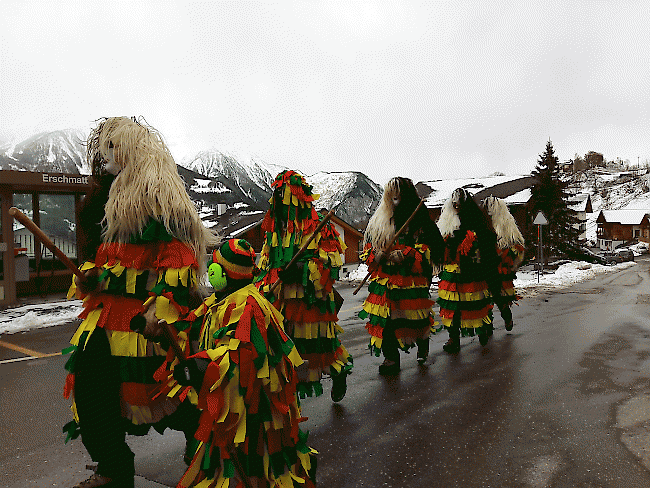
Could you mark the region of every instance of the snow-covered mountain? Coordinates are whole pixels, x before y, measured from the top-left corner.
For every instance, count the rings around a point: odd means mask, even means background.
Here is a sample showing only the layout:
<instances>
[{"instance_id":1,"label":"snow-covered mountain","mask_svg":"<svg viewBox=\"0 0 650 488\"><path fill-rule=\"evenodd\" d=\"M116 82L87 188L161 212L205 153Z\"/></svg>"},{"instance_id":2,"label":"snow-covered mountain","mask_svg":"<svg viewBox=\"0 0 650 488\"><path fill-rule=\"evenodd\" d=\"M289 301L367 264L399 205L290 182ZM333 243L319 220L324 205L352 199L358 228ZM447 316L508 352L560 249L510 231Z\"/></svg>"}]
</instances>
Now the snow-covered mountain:
<instances>
[{"instance_id":1,"label":"snow-covered mountain","mask_svg":"<svg viewBox=\"0 0 650 488\"><path fill-rule=\"evenodd\" d=\"M18 143L6 143L0 149L0 169L33 171L38 172L53 172L75 174L90 174L91 170L85 161L85 148L84 143L87 137L83 131L75 129L67 129L40 133Z\"/></svg>"},{"instance_id":2,"label":"snow-covered mountain","mask_svg":"<svg viewBox=\"0 0 650 488\"><path fill-rule=\"evenodd\" d=\"M366 225L379 203L381 198L383 189L361 172L346 172L334 173L320 172L306 179L313 187L313 191L321 196L315 203L317 207L330 210L336 207L335 213L338 217L359 229L365 229Z\"/></svg>"},{"instance_id":3,"label":"snow-covered mountain","mask_svg":"<svg viewBox=\"0 0 650 488\"><path fill-rule=\"evenodd\" d=\"M266 211L272 193L271 185L278 173L288 168L270 164L257 157L243 157L212 149L199 152L192 157L186 158L178 165L178 171L185 181L190 195L202 210L202 215L211 216L213 223L224 209L235 209L234 213ZM0 141L0 169L42 172L56 172L74 174L90 174L91 170L85 161L85 141L88 135L81 130L70 129L40 133L22 141ZM381 188L361 173L332 173L322 172L310 177L305 175L307 180L321 196L317 206L329 208L339 205L335 214L355 227L363 228L381 198ZM301 172L298 168L290 168Z\"/></svg>"},{"instance_id":4,"label":"snow-covered mountain","mask_svg":"<svg viewBox=\"0 0 650 488\"><path fill-rule=\"evenodd\" d=\"M191 158L184 159L181 165L186 168L199 174L212 181L213 185L208 184L206 189L213 188L215 193L219 193L221 202L233 206L238 200L255 207L259 205L266 204L270 195L270 185L274 178L259 159L243 162L232 155L216 150L208 150L200 152ZM206 190L205 195L210 194Z\"/></svg>"},{"instance_id":5,"label":"snow-covered mountain","mask_svg":"<svg viewBox=\"0 0 650 488\"><path fill-rule=\"evenodd\" d=\"M193 178L190 188L193 198L202 200L208 204L226 203L230 208L240 202L244 211L266 210L272 193L271 185L278 173L289 168L283 168L276 165L270 165L259 158L239 157L216 150L200 151L195 157L183 160L182 166L204 178ZM357 228L363 228L374 211L381 197L381 188L362 173L354 172L334 173L320 172L312 176L305 175L307 182L313 186L314 193L320 194L320 198L316 203L316 207L331 209L339 204L335 215ZM343 201L346 205L339 205Z\"/></svg>"}]
</instances>

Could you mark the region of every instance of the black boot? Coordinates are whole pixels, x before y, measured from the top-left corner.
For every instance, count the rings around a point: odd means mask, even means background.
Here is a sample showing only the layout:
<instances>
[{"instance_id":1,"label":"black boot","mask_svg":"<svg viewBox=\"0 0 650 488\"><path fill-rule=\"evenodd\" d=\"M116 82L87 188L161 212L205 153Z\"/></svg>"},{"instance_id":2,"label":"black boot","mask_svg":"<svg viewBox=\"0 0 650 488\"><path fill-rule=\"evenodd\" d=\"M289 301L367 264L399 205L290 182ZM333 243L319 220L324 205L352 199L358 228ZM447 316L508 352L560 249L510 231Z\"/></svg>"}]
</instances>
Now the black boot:
<instances>
[{"instance_id":1,"label":"black boot","mask_svg":"<svg viewBox=\"0 0 650 488\"><path fill-rule=\"evenodd\" d=\"M443 345L443 350L450 354L455 354L459 353L460 349L460 328L457 326L451 326L453 327L448 327L449 339L445 345Z\"/></svg>"},{"instance_id":2,"label":"black boot","mask_svg":"<svg viewBox=\"0 0 650 488\"><path fill-rule=\"evenodd\" d=\"M429 351L429 338L424 339L420 339L416 340L418 349L417 352L417 361L419 365L424 365L428 357Z\"/></svg>"},{"instance_id":3,"label":"black boot","mask_svg":"<svg viewBox=\"0 0 650 488\"><path fill-rule=\"evenodd\" d=\"M505 324L505 327L506 331L511 331L513 328L513 321L512 314L511 310L509 306L505 305L501 311L501 315L504 320Z\"/></svg>"},{"instance_id":4,"label":"black boot","mask_svg":"<svg viewBox=\"0 0 650 488\"><path fill-rule=\"evenodd\" d=\"M379 375L396 375L400 370L400 360L399 343L396 337L395 332L396 327L394 322L391 321L384 327L382 347L382 352L384 359L383 364L379 366Z\"/></svg>"},{"instance_id":5,"label":"black boot","mask_svg":"<svg viewBox=\"0 0 650 488\"><path fill-rule=\"evenodd\" d=\"M400 371L400 366L399 361L393 361L385 359L383 363L379 366L379 375L390 376L397 375Z\"/></svg>"},{"instance_id":6,"label":"black boot","mask_svg":"<svg viewBox=\"0 0 650 488\"><path fill-rule=\"evenodd\" d=\"M443 350L446 352L450 354L455 354L459 353L460 349L460 343L459 338L449 338L447 342L443 345Z\"/></svg>"},{"instance_id":7,"label":"black boot","mask_svg":"<svg viewBox=\"0 0 650 488\"><path fill-rule=\"evenodd\" d=\"M130 476L115 478L111 478L95 473L87 479L77 484L74 488L97 488L101 487L106 488L134 488L134 476Z\"/></svg>"}]
</instances>

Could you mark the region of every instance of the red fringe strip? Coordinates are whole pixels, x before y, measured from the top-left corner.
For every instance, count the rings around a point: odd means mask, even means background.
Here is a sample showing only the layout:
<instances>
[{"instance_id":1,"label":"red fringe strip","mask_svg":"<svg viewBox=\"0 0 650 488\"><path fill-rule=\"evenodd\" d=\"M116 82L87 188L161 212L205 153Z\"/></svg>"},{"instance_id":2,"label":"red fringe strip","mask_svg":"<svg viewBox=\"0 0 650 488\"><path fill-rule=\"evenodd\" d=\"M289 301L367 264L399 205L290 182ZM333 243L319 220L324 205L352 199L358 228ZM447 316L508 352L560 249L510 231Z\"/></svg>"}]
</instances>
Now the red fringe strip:
<instances>
[{"instance_id":1,"label":"red fringe strip","mask_svg":"<svg viewBox=\"0 0 650 488\"><path fill-rule=\"evenodd\" d=\"M113 265L119 260L122 266L140 270L144 269L181 268L187 266L198 268L198 263L194 255L188 246L176 239L168 243L142 244L127 244L109 243L101 245L96 255L95 264L102 267L104 264Z\"/></svg>"},{"instance_id":2,"label":"red fringe strip","mask_svg":"<svg viewBox=\"0 0 650 488\"><path fill-rule=\"evenodd\" d=\"M301 353L301 357L305 360L309 360L309 369L316 369L325 370L335 363L338 357L340 357L343 353L341 346L335 351L327 353L313 353L309 354Z\"/></svg>"},{"instance_id":3,"label":"red fringe strip","mask_svg":"<svg viewBox=\"0 0 650 488\"><path fill-rule=\"evenodd\" d=\"M484 281L464 283L456 283L445 280L440 280L438 287L439 290L446 290L451 292L466 293L474 293L484 291L488 289L487 283Z\"/></svg>"},{"instance_id":4,"label":"red fringe strip","mask_svg":"<svg viewBox=\"0 0 650 488\"><path fill-rule=\"evenodd\" d=\"M129 382L121 383L121 396L124 401L132 405L141 406L148 406L152 403L151 399L155 394L160 385L155 384L146 384Z\"/></svg>"},{"instance_id":5,"label":"red fringe strip","mask_svg":"<svg viewBox=\"0 0 650 488\"><path fill-rule=\"evenodd\" d=\"M397 339L401 339L408 338L415 340L416 339L420 339L426 337L428 331L430 330L431 324L427 326L419 329L403 328L398 329L394 332Z\"/></svg>"},{"instance_id":6,"label":"red fringe strip","mask_svg":"<svg viewBox=\"0 0 650 488\"><path fill-rule=\"evenodd\" d=\"M317 306L310 307L303 300L287 300L284 312L285 319L298 323L330 322L338 320L336 313L331 312L321 313Z\"/></svg>"},{"instance_id":7,"label":"red fringe strip","mask_svg":"<svg viewBox=\"0 0 650 488\"><path fill-rule=\"evenodd\" d=\"M75 374L69 373L66 378L66 381L64 387L64 391L63 395L65 399L69 398L71 393L74 389L75 378Z\"/></svg>"},{"instance_id":8,"label":"red fringe strip","mask_svg":"<svg viewBox=\"0 0 650 488\"><path fill-rule=\"evenodd\" d=\"M482 318L487 316L489 312L494 306L490 304L478 310L461 310L461 319L477 319ZM453 318L455 311L441 308L439 313L441 317L450 319L454 319Z\"/></svg>"},{"instance_id":9,"label":"red fringe strip","mask_svg":"<svg viewBox=\"0 0 650 488\"><path fill-rule=\"evenodd\" d=\"M434 303L434 301L427 298L404 299L397 301L390 300L384 295L379 295L371 293L366 300L367 303L380 306L387 306L391 308L402 310L422 310L431 307Z\"/></svg>"},{"instance_id":10,"label":"red fringe strip","mask_svg":"<svg viewBox=\"0 0 650 488\"><path fill-rule=\"evenodd\" d=\"M84 309L78 317L84 319L94 310L101 306L102 310L96 327L104 328L110 330L127 332L131 332L130 323L131 319L142 312L142 300L106 294L100 294L95 296L91 296L84 304Z\"/></svg>"},{"instance_id":11,"label":"red fringe strip","mask_svg":"<svg viewBox=\"0 0 650 488\"><path fill-rule=\"evenodd\" d=\"M380 325L372 325L370 322L366 323L365 327L369 334L374 337L383 338L383 327Z\"/></svg>"}]
</instances>

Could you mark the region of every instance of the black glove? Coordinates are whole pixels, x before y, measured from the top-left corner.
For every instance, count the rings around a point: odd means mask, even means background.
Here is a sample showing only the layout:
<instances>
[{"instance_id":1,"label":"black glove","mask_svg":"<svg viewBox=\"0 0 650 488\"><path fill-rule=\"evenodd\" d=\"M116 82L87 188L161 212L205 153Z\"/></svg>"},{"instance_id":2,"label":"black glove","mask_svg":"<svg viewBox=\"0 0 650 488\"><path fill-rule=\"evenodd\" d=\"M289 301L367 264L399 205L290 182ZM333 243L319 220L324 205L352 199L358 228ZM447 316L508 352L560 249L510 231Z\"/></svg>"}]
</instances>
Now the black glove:
<instances>
[{"instance_id":1,"label":"black glove","mask_svg":"<svg viewBox=\"0 0 650 488\"><path fill-rule=\"evenodd\" d=\"M290 266L278 272L278 275L281 280L286 283L296 283L302 282L303 270L305 265L305 261L297 261Z\"/></svg>"},{"instance_id":2,"label":"black glove","mask_svg":"<svg viewBox=\"0 0 650 488\"><path fill-rule=\"evenodd\" d=\"M138 314L133 317L130 321L130 329L135 332L142 334L147 324L144 315L140 314Z\"/></svg>"},{"instance_id":3,"label":"black glove","mask_svg":"<svg viewBox=\"0 0 650 488\"><path fill-rule=\"evenodd\" d=\"M101 269L96 267L88 270L84 272L84 280L79 279L79 277L75 275L74 280L77 287L83 294L94 293L98 292L100 289L100 283L99 278Z\"/></svg>"},{"instance_id":4,"label":"black glove","mask_svg":"<svg viewBox=\"0 0 650 488\"><path fill-rule=\"evenodd\" d=\"M180 384L186 386L194 386L198 391L201 387L205 373L210 362L210 360L205 358L193 358L181 361L174 367L173 374L174 379Z\"/></svg>"}]
</instances>

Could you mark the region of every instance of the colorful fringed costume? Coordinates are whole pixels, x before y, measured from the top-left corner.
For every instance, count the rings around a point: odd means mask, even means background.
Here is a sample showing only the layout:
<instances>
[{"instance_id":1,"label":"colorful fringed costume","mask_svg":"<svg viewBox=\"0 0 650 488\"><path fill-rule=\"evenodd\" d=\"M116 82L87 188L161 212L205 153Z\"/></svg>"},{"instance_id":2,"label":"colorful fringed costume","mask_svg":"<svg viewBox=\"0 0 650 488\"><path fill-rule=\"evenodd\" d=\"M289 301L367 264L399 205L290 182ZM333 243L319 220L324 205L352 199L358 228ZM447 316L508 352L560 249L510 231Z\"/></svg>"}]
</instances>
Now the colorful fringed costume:
<instances>
[{"instance_id":1,"label":"colorful fringed costume","mask_svg":"<svg viewBox=\"0 0 650 488\"><path fill-rule=\"evenodd\" d=\"M483 328L487 331L491 324L492 299L486 279L480 266L476 266L479 253L476 233L467 229L464 234L464 239L459 243L449 236L445 240L448 245L443 268L439 275L438 294L438 301L442 323L446 327L451 327L456 313L460 313L459 322L463 335L473 336L476 330ZM456 253L452 254L457 243ZM459 229L459 234L465 229Z\"/></svg>"},{"instance_id":2,"label":"colorful fringed costume","mask_svg":"<svg viewBox=\"0 0 650 488\"><path fill-rule=\"evenodd\" d=\"M454 191L451 198L444 205L438 224L446 243L443 269L439 274L438 301L442 323L450 335L450 340L444 347L447 352L457 353L460 347L459 337L478 335L482 345L485 345L492 334L492 292L498 282L495 234L490 231L483 214L471 195L462 188Z\"/></svg>"},{"instance_id":3,"label":"colorful fringed costume","mask_svg":"<svg viewBox=\"0 0 650 488\"><path fill-rule=\"evenodd\" d=\"M190 466L178 484L178 488L193 486L226 488L243 487L242 474L249 480L261 480L252 486L275 488L313 487L316 467L315 452L306 445L307 434L300 431L298 424L302 419L296 391L298 381L295 368L303 362L294 345L283 329L283 316L260 293L254 285L250 284L219 301L214 294L187 318L201 321L200 352L191 358L208 361L199 392L199 406L202 410L199 427L195 435L197 443Z\"/></svg>"},{"instance_id":4,"label":"colorful fringed costume","mask_svg":"<svg viewBox=\"0 0 650 488\"><path fill-rule=\"evenodd\" d=\"M187 324L178 321L179 317L189 314L189 290L196 285L198 264L191 249L167 233L161 224L153 220L140 237L127 244L108 243L100 246L94 262L87 262L80 267L82 271L94 268L100 268L101 292L90 294L77 293L74 282L67 297L76 296L83 299L84 310L79 317L84 319L71 340L73 354L67 366L71 372L66 383L66 397L74 390L74 366L76 350L84 348L98 327L106 331L112 357L116 358L116 367L120 370L122 413L133 425L154 424L173 412L188 392L196 405L196 395L194 391L187 392L180 398L175 395L178 391L154 398L154 393L161 388L154 377L157 370L164 370L167 360L173 361L173 350L166 351L158 343L150 341L130 328L131 319L142 312L143 303L151 296L155 296L156 317L170 324L178 324L185 329ZM186 347L188 338L187 331L178 331L178 338L182 348ZM74 403L75 420L69 427L77 429L76 407Z\"/></svg>"},{"instance_id":5,"label":"colorful fringed costume","mask_svg":"<svg viewBox=\"0 0 650 488\"><path fill-rule=\"evenodd\" d=\"M430 332L434 332L433 302L429 293L434 268L440 263L443 246L441 235L425 207L419 206L420 200L411 179L396 176L386 184L381 202L369 222L364 237L364 250L360 258L368 265L370 272L369 294L358 317L367 320L366 328L370 335L369 350L378 357L383 354L385 361L379 368L380 374L396 374L400 369L400 349L406 351L417 345L419 363L423 365L427 358ZM412 218L392 246L395 235Z\"/></svg>"},{"instance_id":6,"label":"colorful fringed costume","mask_svg":"<svg viewBox=\"0 0 650 488\"><path fill-rule=\"evenodd\" d=\"M261 272L255 281L259 289L267 296L271 286L280 279L282 283L269 300L284 314L286 331L294 342L301 356L309 364L309 382L299 384L299 393L302 397L322 394L321 376L328 373L334 379L337 392L332 391L335 402L341 399L340 389L345 387L345 378L352 368L352 359L338 337L342 330L338 323L337 310L333 286L343 262L341 257L346 247L332 223L328 222L314 239L292 269L284 269L315 231L321 218L314 208L313 202L317 197L301 175L293 171L284 171L277 176L273 184L274 194L270 201L271 205L261 226L266 235L259 265Z\"/></svg>"},{"instance_id":7,"label":"colorful fringed costume","mask_svg":"<svg viewBox=\"0 0 650 488\"><path fill-rule=\"evenodd\" d=\"M513 283L516 278L516 272L518 265L522 261L524 254L524 245L517 244L512 246L504 248L497 248L497 252L499 256L500 260L498 268L501 284L502 295L507 303L509 306L520 298L517 294Z\"/></svg>"},{"instance_id":8,"label":"colorful fringed costume","mask_svg":"<svg viewBox=\"0 0 650 488\"><path fill-rule=\"evenodd\" d=\"M504 201L494 196L489 196L481 203L488 215L497 238L497 253L499 257L498 271L500 279L499 293L495 293L494 299L505 322L506 330L511 330L513 326L511 305L520 298L516 292L513 282L516 278L516 271L524 256L524 239L518 228L515 220Z\"/></svg>"},{"instance_id":9,"label":"colorful fringed costume","mask_svg":"<svg viewBox=\"0 0 650 488\"><path fill-rule=\"evenodd\" d=\"M167 376L177 361L160 340L160 319L175 327L179 346L187 350L189 338L187 324L178 320L198 304L190 302L197 294L197 279L203 267L196 258L205 254L206 247L217 243L216 237L203 226L194 205L185 191L174 161L159 134L145 124L126 117L102 119L88 139L88 161L92 161L93 173L112 173L115 179L107 178L111 189L104 194L105 219L99 219L95 212L81 212L80 226L96 232L98 222L102 222L101 245L87 245L87 254L96 254L80 267L88 279L74 280L68 295L83 298L82 322L71 340L71 356L66 365L69 372L64 393L66 397L73 395L73 420L64 427L69 439L79 435L92 459L97 462L96 473L78 486L134 486L134 455L125 441L125 433L144 435L152 425L161 431L167 427L194 432L199 412L191 403L198 400L193 388L183 388ZM141 334L131 328L138 318L147 325ZM102 205L97 197L89 205Z\"/></svg>"},{"instance_id":10,"label":"colorful fringed costume","mask_svg":"<svg viewBox=\"0 0 650 488\"><path fill-rule=\"evenodd\" d=\"M412 243L412 239L401 237L398 243L391 249L402 251L405 260L400 263L383 262L377 266L375 254L370 243L367 244L360 258L373 270L369 279L368 295L359 314L360 318L368 320L366 328L371 336L369 347L372 353L378 358L381 354L384 329L389 321L394 323L395 335L401 349L406 351L415 346L418 339L427 339L433 329L434 323L432 308L434 301L429 298L429 289L433 272L428 245Z\"/></svg>"}]
</instances>

